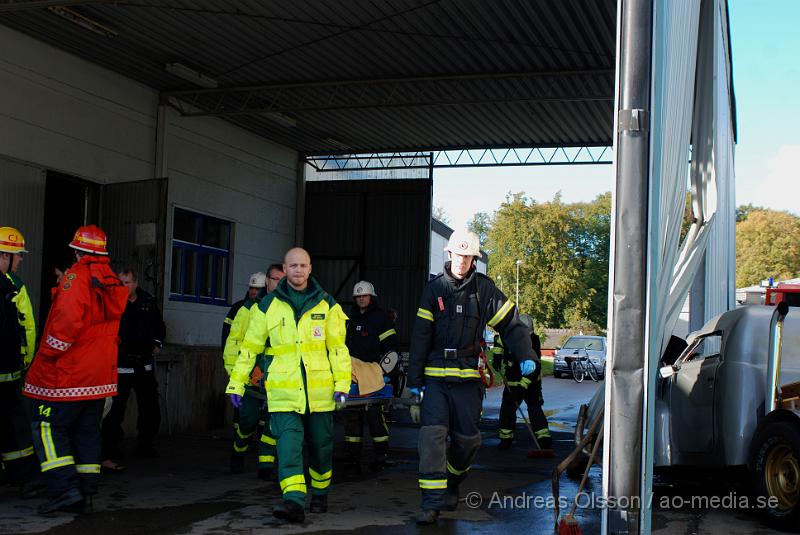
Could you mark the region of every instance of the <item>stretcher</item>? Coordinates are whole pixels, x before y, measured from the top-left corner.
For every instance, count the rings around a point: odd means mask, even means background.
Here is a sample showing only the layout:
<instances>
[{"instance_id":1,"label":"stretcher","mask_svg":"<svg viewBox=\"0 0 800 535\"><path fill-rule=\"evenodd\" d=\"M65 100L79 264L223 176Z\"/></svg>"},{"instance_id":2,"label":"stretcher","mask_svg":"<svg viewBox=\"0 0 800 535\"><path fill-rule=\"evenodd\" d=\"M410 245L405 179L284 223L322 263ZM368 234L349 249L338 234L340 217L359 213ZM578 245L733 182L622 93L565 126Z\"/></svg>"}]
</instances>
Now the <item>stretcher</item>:
<instances>
[{"instance_id":1,"label":"stretcher","mask_svg":"<svg viewBox=\"0 0 800 535\"><path fill-rule=\"evenodd\" d=\"M392 384L385 384L383 388L370 394L362 395L358 395L358 383L352 383L345 407L345 411L349 408L359 408L382 405L387 406L391 406L394 396L394 390Z\"/></svg>"}]
</instances>

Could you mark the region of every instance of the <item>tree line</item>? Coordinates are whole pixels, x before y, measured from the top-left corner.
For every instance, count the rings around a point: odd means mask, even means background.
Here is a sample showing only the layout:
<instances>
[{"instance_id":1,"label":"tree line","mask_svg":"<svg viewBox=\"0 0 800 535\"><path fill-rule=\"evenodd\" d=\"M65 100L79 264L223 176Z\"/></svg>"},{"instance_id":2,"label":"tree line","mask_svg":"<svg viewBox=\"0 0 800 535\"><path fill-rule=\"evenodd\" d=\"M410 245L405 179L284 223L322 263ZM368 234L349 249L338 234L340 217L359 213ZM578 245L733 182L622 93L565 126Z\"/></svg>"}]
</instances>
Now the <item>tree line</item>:
<instances>
[{"instance_id":1,"label":"tree line","mask_svg":"<svg viewBox=\"0 0 800 535\"><path fill-rule=\"evenodd\" d=\"M509 194L495 213L479 212L468 222L468 227L479 235L483 249L490 255L489 275L508 297L516 299L517 259L522 261L519 267L519 311L532 315L539 332L544 328L566 328L588 334L603 332L607 322L607 306L611 195L608 191L590 202L564 203L558 193L551 201L540 202L521 193ZM736 235L737 287L751 285L771 276L777 281L800 276L800 218L790 213L746 205L737 209ZM688 201L684 227L688 228L691 219L690 206Z\"/></svg>"}]
</instances>

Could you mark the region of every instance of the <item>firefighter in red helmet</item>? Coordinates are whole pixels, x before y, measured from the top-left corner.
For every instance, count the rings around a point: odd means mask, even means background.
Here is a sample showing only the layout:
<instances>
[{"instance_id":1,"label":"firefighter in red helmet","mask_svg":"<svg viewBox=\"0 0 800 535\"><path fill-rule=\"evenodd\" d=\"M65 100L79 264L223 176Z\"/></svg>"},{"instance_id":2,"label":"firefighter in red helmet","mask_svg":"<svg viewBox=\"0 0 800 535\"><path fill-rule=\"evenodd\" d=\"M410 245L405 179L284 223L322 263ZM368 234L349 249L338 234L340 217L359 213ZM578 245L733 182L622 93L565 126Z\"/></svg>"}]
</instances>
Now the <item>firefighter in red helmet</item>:
<instances>
[{"instance_id":1,"label":"firefighter in red helmet","mask_svg":"<svg viewBox=\"0 0 800 535\"><path fill-rule=\"evenodd\" d=\"M105 398L115 395L117 390L117 340L120 319L126 306L128 291L109 267L106 234L94 224L78 228L69 246L74 250L76 262L67 270L53 293L53 302L46 322L39 349L26 378L22 394L33 399L33 437L42 472L46 478L50 500L39 507L39 512L45 514L57 511L85 512L91 506L91 496L97 492L101 455L100 427Z\"/></svg>"}]
</instances>

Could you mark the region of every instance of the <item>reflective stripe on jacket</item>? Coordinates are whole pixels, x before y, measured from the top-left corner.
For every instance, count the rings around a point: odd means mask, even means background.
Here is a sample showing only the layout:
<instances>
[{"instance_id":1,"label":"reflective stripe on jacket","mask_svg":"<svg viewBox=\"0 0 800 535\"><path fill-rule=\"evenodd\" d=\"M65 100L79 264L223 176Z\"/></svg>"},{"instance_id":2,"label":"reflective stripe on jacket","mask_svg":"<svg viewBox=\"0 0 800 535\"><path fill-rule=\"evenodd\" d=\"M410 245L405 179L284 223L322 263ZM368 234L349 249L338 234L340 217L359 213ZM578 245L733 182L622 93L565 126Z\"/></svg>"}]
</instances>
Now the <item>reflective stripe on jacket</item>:
<instances>
[{"instance_id":1,"label":"reflective stripe on jacket","mask_svg":"<svg viewBox=\"0 0 800 535\"><path fill-rule=\"evenodd\" d=\"M65 273L59 287L53 291L53 301L36 356L27 374L23 394L32 398L71 401L109 397L117 392L117 360L119 323L127 302L128 292L110 268L108 257L85 255Z\"/></svg>"},{"instance_id":2,"label":"reflective stripe on jacket","mask_svg":"<svg viewBox=\"0 0 800 535\"><path fill-rule=\"evenodd\" d=\"M267 371L266 390L270 412L290 412L305 413L307 407L310 412L334 411L333 391L349 392L351 376L350 356L345 343L347 317L335 300L322 290L314 279L309 279L306 301L297 321L295 311L290 303L286 279L283 279L275 291L262 299L257 307L251 307L248 329L240 348L240 354L225 392L242 395L257 355L263 351L273 359Z\"/></svg>"},{"instance_id":3,"label":"reflective stripe on jacket","mask_svg":"<svg viewBox=\"0 0 800 535\"><path fill-rule=\"evenodd\" d=\"M15 304L17 308L19 316L19 323L24 331L24 335L22 342L21 352L23 356L24 365L27 369L33 359L35 352L36 330L32 304L28 294L27 289L22 280L17 277L13 274L8 274L12 282L17 289L17 293L12 300Z\"/></svg>"},{"instance_id":4,"label":"reflective stripe on jacket","mask_svg":"<svg viewBox=\"0 0 800 535\"><path fill-rule=\"evenodd\" d=\"M408 374L408 387L420 387L428 380L460 381L481 380L478 368L478 356L481 350L480 343L487 325L498 331L513 349L518 360L538 359L532 350L527 328L519 320L516 307L494 284L489 278L473 269L463 280L456 280L450 272L450 262L446 262L443 273L431 280L423 290L412 333Z\"/></svg>"},{"instance_id":5,"label":"reflective stripe on jacket","mask_svg":"<svg viewBox=\"0 0 800 535\"><path fill-rule=\"evenodd\" d=\"M223 355L224 367L229 377L232 374L238 358L241 344L244 339L249 323L251 309L256 302L255 300L248 300L239 308L230 326L230 330L224 346Z\"/></svg>"}]
</instances>

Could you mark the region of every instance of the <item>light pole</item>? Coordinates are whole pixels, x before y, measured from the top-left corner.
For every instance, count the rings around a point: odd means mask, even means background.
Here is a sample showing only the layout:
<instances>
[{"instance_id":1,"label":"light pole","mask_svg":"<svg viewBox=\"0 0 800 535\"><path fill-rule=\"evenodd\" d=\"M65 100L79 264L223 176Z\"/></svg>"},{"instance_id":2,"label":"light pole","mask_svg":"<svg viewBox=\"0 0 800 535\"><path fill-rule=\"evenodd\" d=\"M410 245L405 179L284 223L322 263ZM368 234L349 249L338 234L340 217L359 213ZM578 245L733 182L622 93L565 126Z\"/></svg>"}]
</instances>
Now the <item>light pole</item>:
<instances>
[{"instance_id":1,"label":"light pole","mask_svg":"<svg viewBox=\"0 0 800 535\"><path fill-rule=\"evenodd\" d=\"M519 268L522 263L521 259L517 259L516 262L516 304L519 309L520 304L519 303Z\"/></svg>"},{"instance_id":2,"label":"light pole","mask_svg":"<svg viewBox=\"0 0 800 535\"><path fill-rule=\"evenodd\" d=\"M498 279L499 286L502 293L503 288L502 281L502 275L498 275L497 279Z\"/></svg>"}]
</instances>

